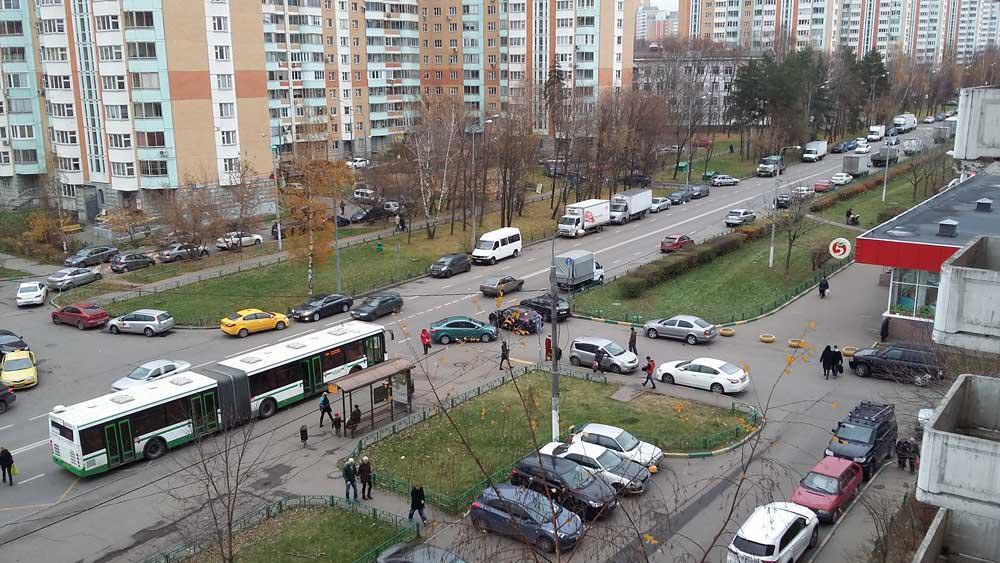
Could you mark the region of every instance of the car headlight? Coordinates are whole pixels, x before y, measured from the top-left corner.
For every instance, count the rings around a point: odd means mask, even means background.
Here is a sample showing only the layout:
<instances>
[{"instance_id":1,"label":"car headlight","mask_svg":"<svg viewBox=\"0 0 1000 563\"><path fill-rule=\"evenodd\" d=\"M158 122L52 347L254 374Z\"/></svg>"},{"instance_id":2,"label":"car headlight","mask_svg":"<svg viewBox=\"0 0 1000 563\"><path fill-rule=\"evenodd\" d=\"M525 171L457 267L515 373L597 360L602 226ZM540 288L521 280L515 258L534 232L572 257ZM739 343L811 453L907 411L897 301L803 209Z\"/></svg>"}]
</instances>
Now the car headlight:
<instances>
[{"instance_id":1,"label":"car headlight","mask_svg":"<svg viewBox=\"0 0 1000 563\"><path fill-rule=\"evenodd\" d=\"M865 463L867 459L867 458L863 456L861 457L857 457L853 458L853 461L859 463Z\"/></svg>"},{"instance_id":2,"label":"car headlight","mask_svg":"<svg viewBox=\"0 0 1000 563\"><path fill-rule=\"evenodd\" d=\"M827 449L825 449L824 454L827 456L833 456L834 454L829 448Z\"/></svg>"}]
</instances>

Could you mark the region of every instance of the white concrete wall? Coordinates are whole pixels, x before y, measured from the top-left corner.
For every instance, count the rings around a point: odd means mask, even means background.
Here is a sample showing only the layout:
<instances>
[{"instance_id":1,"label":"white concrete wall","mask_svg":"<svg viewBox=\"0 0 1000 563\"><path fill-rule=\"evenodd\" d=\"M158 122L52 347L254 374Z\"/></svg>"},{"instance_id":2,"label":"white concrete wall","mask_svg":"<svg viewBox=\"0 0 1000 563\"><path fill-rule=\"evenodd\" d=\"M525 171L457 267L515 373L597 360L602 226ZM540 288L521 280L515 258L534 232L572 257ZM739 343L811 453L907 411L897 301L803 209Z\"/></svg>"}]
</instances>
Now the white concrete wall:
<instances>
[{"instance_id":1,"label":"white concrete wall","mask_svg":"<svg viewBox=\"0 0 1000 563\"><path fill-rule=\"evenodd\" d=\"M1000 354L1000 237L982 237L968 244L942 265L934 325L933 340L940 344L996 354Z\"/></svg>"}]
</instances>

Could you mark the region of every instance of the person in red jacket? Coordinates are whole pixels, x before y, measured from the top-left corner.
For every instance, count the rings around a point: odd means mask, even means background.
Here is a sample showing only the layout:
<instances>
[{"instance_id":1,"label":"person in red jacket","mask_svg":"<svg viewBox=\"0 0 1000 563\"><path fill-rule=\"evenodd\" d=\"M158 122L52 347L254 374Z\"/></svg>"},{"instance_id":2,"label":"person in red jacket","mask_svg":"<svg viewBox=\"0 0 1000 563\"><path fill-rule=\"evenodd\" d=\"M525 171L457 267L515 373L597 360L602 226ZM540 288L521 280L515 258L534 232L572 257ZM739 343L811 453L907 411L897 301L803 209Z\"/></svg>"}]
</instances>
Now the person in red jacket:
<instances>
[{"instance_id":1,"label":"person in red jacket","mask_svg":"<svg viewBox=\"0 0 1000 563\"><path fill-rule=\"evenodd\" d=\"M429 331L425 328L421 330L420 337L421 344L423 345L423 352L426 356L428 354L431 348L431 336Z\"/></svg>"}]
</instances>

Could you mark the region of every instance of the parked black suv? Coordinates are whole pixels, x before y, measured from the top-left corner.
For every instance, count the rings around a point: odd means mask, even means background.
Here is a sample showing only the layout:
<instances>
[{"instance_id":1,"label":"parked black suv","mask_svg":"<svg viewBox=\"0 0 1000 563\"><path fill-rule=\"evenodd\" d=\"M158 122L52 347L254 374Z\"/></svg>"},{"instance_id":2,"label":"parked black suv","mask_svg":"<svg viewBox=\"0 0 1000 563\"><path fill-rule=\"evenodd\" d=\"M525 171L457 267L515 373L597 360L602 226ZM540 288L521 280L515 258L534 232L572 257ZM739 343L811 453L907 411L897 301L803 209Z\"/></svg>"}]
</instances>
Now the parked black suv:
<instances>
[{"instance_id":1,"label":"parked black suv","mask_svg":"<svg viewBox=\"0 0 1000 563\"><path fill-rule=\"evenodd\" d=\"M431 265L429 274L433 277L443 277L447 278L457 273L467 272L471 271L472 263L468 256L462 252L458 254L452 254L444 255Z\"/></svg>"},{"instance_id":2,"label":"parked black suv","mask_svg":"<svg viewBox=\"0 0 1000 563\"><path fill-rule=\"evenodd\" d=\"M552 305L554 298L551 294L547 293L532 298L524 299L519 302L519 306L528 308L540 314L545 322L551 322ZM570 308L568 302L564 299L558 297L557 306L557 320L562 321L570 317Z\"/></svg>"},{"instance_id":3,"label":"parked black suv","mask_svg":"<svg viewBox=\"0 0 1000 563\"><path fill-rule=\"evenodd\" d=\"M869 479L878 468L883 460L891 458L894 453L898 430L895 415L894 405L863 401L851 411L846 419L839 422L837 428L833 429L834 436L825 452L826 455L852 460L862 466L865 480Z\"/></svg>"},{"instance_id":4,"label":"parked black suv","mask_svg":"<svg viewBox=\"0 0 1000 563\"><path fill-rule=\"evenodd\" d=\"M573 461L544 454L531 454L520 462L512 471L511 484L522 486L544 494L547 488L552 494L553 500L584 518L590 520L609 513L617 507L617 497L612 487Z\"/></svg>"},{"instance_id":5,"label":"parked black suv","mask_svg":"<svg viewBox=\"0 0 1000 563\"><path fill-rule=\"evenodd\" d=\"M917 345L894 343L875 348L863 349L856 352L849 362L851 369L860 377L872 376L922 386L941 379L943 375L943 363L933 349Z\"/></svg>"}]
</instances>

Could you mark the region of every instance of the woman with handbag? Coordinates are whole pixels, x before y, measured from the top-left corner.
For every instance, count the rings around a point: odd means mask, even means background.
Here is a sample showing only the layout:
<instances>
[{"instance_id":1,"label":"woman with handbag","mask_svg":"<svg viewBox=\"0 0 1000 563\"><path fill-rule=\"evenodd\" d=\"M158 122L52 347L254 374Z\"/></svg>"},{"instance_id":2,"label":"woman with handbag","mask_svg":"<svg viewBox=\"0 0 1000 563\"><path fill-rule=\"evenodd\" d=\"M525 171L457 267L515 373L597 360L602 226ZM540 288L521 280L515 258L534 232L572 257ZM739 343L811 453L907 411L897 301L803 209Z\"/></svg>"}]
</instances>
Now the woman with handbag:
<instances>
[{"instance_id":1,"label":"woman with handbag","mask_svg":"<svg viewBox=\"0 0 1000 563\"><path fill-rule=\"evenodd\" d=\"M3 482L7 483L9 477L9 485L13 487L13 478L16 471L12 454L9 450L4 447L0 447L0 473L2 473Z\"/></svg>"}]
</instances>

